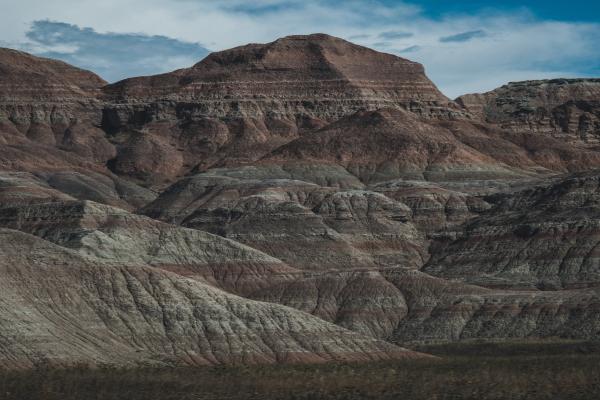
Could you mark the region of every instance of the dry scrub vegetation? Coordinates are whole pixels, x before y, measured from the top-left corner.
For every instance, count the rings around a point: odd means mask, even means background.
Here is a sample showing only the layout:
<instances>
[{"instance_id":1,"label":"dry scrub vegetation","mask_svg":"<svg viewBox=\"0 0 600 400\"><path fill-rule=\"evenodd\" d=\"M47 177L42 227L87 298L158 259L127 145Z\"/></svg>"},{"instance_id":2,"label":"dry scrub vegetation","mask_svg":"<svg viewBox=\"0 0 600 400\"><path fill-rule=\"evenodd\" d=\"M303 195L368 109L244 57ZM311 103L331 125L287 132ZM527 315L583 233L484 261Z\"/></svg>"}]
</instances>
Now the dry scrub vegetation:
<instances>
[{"instance_id":1,"label":"dry scrub vegetation","mask_svg":"<svg viewBox=\"0 0 600 400\"><path fill-rule=\"evenodd\" d=\"M483 344L479 343L427 346L418 349L441 356L436 360L426 360L356 364L338 364L271 366L245 366L202 368L183 367L122 369L77 367L53 369L43 364L32 370L12 371L0 371L0 399L125 399L130 400L145 399L382 399L600 399L600 342L562 342Z\"/></svg>"}]
</instances>

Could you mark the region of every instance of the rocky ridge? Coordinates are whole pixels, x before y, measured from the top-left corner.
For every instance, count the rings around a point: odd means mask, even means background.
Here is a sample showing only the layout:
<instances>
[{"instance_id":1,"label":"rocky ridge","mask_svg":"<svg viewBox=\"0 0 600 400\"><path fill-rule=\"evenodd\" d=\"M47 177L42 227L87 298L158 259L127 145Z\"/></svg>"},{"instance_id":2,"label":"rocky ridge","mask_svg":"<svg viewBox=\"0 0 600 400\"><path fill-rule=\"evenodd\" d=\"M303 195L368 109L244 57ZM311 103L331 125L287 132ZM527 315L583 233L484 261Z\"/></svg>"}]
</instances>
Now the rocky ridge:
<instances>
[{"instance_id":1,"label":"rocky ridge","mask_svg":"<svg viewBox=\"0 0 600 400\"><path fill-rule=\"evenodd\" d=\"M227 363L320 362L332 360L360 361L422 356L381 341L354 333L319 319L286 307L243 299L190 279L162 270L140 266L99 262L24 233L1 229L2 243L0 269L3 300L0 307L2 340L0 364L5 367L25 367L44 361L56 364L70 364L77 362L124 365L171 364L212 365Z\"/></svg>"},{"instance_id":2,"label":"rocky ridge","mask_svg":"<svg viewBox=\"0 0 600 400\"><path fill-rule=\"evenodd\" d=\"M468 282L491 287L539 288L544 290L597 286L600 276L597 251L598 187L598 172L589 172L569 176L542 184L514 193L499 193L486 199L495 205L454 232L447 232L440 236L432 250L433 256L423 270L439 276L462 279Z\"/></svg>"},{"instance_id":3,"label":"rocky ridge","mask_svg":"<svg viewBox=\"0 0 600 400\"><path fill-rule=\"evenodd\" d=\"M516 82L512 82L488 93L463 95L456 101L477 117L488 122L500 125L504 129L519 132L527 132L546 135L559 138L564 141L581 143L593 146L597 145L600 128L600 104L598 100L600 93L600 79L588 79L562 79Z\"/></svg>"}]
</instances>

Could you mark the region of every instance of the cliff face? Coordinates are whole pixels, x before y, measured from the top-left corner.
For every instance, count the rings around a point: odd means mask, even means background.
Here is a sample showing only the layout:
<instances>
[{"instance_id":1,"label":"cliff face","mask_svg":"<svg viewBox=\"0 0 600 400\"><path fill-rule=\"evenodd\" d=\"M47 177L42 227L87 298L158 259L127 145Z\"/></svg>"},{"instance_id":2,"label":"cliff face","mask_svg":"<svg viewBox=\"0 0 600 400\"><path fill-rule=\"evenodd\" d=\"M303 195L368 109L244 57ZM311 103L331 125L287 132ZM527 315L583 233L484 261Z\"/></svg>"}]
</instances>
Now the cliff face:
<instances>
[{"instance_id":1,"label":"cliff face","mask_svg":"<svg viewBox=\"0 0 600 400\"><path fill-rule=\"evenodd\" d=\"M117 138L121 148L114 163L116 173L144 177L150 172L172 178L191 169L201 170L217 165L253 162L275 148L317 128L362 109L377 109L383 107L406 108L423 115L444 118L461 113L459 107L444 96L425 75L422 65L388 54L381 53L326 35L319 34L306 36L291 36L266 44L252 44L212 54L193 67L158 76L129 79L103 88L107 104L103 127ZM144 154L152 154L152 159L163 158L155 164L149 161Z\"/></svg>"},{"instance_id":2,"label":"cliff face","mask_svg":"<svg viewBox=\"0 0 600 400\"><path fill-rule=\"evenodd\" d=\"M545 182L528 189L509 194L497 194L486 199L494 205L487 211L458 229L440 237L433 247L433 256L425 267L425 271L447 278L460 279L471 283L494 287L537 288L545 290L596 286L600 276L597 250L598 244L598 217L600 213L599 179L598 172L574 175L551 182Z\"/></svg>"},{"instance_id":3,"label":"cliff face","mask_svg":"<svg viewBox=\"0 0 600 400\"><path fill-rule=\"evenodd\" d=\"M7 145L32 144L53 146L79 155L91 161L103 163L114 156L114 148L107 140L103 131L99 129L102 113L102 105L96 98L106 82L93 73L73 67L62 62L35 57L28 54L8 49L0 49L0 143Z\"/></svg>"},{"instance_id":4,"label":"cliff face","mask_svg":"<svg viewBox=\"0 0 600 400\"><path fill-rule=\"evenodd\" d=\"M28 54L8 49L0 49L0 146L0 180L9 187L13 187L13 201L29 201L31 195L38 197L32 192L54 188L77 197L99 201L130 209L140 206L156 197L153 193L113 174L106 167L107 162L116 156L116 148L101 128L103 104L99 99L100 89L107 83L96 75L61 62L32 56Z\"/></svg>"},{"instance_id":5,"label":"cliff face","mask_svg":"<svg viewBox=\"0 0 600 400\"><path fill-rule=\"evenodd\" d=\"M493 132L485 132L467 122L449 122L442 124L429 120L425 120L408 111L393 109L380 109L375 111L361 111L337 121L320 130L307 134L279 148L264 158L263 162L274 163L305 162L335 164L341 165L364 182L372 183L401 178L436 181L463 181L487 179L513 179L535 173L538 167L521 149ZM486 142L495 142L495 147L486 146ZM512 151L509 159L504 155Z\"/></svg>"},{"instance_id":6,"label":"cliff face","mask_svg":"<svg viewBox=\"0 0 600 400\"><path fill-rule=\"evenodd\" d=\"M547 171L575 171L600 165L600 158L591 145L596 129L594 101L598 84L593 80L530 82L509 85L487 94L463 96L455 103L444 97L424 73L422 65L388 54L380 53L324 34L285 37L269 44L253 44L212 54L192 67L157 76L134 78L109 85L93 74L56 61L42 59L11 50L2 50L2 74L3 96L0 109L0 140L10 146L0 157L3 169L21 171L78 169L116 175L159 190L184 175L215 167L247 165L262 159L305 160L340 164L365 182L410 177L437 181L451 179L510 178ZM530 132L551 132L551 140L530 136ZM533 108L546 110L539 115L526 111ZM472 117L501 127L473 122ZM577 140L572 139L574 130L583 132ZM567 111L579 106L583 113ZM363 142L377 139L367 148ZM581 122L575 130L574 120Z\"/></svg>"},{"instance_id":7,"label":"cliff face","mask_svg":"<svg viewBox=\"0 0 600 400\"><path fill-rule=\"evenodd\" d=\"M483 94L471 94L462 96L457 99L458 103L471 113L482 120L499 125L504 129L516 132L527 132L555 137L568 142L578 142L593 146L598 144L600 136L600 79L556 79L554 80L515 82Z\"/></svg>"}]
</instances>

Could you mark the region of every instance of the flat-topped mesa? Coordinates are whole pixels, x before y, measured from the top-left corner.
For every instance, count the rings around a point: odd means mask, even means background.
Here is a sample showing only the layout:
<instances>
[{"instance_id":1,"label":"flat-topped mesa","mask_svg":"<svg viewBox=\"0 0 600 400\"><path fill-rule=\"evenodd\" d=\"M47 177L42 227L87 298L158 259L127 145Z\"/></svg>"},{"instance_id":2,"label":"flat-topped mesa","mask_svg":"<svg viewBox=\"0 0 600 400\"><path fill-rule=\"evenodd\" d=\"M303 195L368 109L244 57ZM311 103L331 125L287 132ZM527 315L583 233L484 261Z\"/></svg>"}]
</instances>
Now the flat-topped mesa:
<instances>
[{"instance_id":1,"label":"flat-topped mesa","mask_svg":"<svg viewBox=\"0 0 600 400\"><path fill-rule=\"evenodd\" d=\"M403 107L429 113L431 108L457 108L454 104L442 94L426 76L422 65L390 54L381 53L325 34L315 34L306 36L288 36L266 44L251 44L211 54L193 67L157 76L128 79L106 87L104 91L109 98L119 102L151 102L165 100L196 103L196 108L199 113L212 116L240 116L253 117L266 114L303 115L326 120L336 119L362 109L375 109L383 107Z\"/></svg>"},{"instance_id":2,"label":"flat-topped mesa","mask_svg":"<svg viewBox=\"0 0 600 400\"><path fill-rule=\"evenodd\" d=\"M537 133L546 134L569 141L573 141L596 145L600 138L600 79L580 79L560 79L513 82L489 92L481 94L469 94L459 97L456 101L473 115L487 122L499 124L502 128L521 133Z\"/></svg>"}]
</instances>

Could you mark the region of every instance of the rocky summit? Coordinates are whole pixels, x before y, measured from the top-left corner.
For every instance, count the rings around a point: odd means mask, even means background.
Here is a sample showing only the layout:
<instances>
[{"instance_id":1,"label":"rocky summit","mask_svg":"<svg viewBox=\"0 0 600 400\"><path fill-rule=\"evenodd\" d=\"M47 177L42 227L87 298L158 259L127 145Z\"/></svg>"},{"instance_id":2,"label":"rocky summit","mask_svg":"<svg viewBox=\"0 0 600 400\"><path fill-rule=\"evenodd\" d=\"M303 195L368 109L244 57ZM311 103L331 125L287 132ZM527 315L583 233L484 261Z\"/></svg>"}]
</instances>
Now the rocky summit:
<instances>
[{"instance_id":1,"label":"rocky summit","mask_svg":"<svg viewBox=\"0 0 600 400\"><path fill-rule=\"evenodd\" d=\"M419 114L442 117L460 113L459 107L444 96L426 76L422 65L389 54L385 54L326 35L318 34L306 36L291 36L266 44L252 44L212 54L192 67L157 76L128 79L103 88L105 107L103 126L121 145L113 164L115 172L154 182L161 179L172 180L192 170L202 171L210 167L254 162L280 146L309 132L363 109L373 110L388 106L410 108ZM149 154L153 154L152 160L163 159L158 166L149 161Z\"/></svg>"},{"instance_id":2,"label":"rocky summit","mask_svg":"<svg viewBox=\"0 0 600 400\"><path fill-rule=\"evenodd\" d=\"M110 85L88 70L8 49L0 49L0 339L0 368L23 368L43 362L59 365L197 365L389 360L432 357L409 348L427 343L544 338L593 339L600 337L600 166L600 81L596 79L564 79L510 83L490 92L447 99L426 76L423 65L322 34L284 37L268 44L251 44L211 54L191 67L156 76L130 78Z\"/></svg>"}]
</instances>

